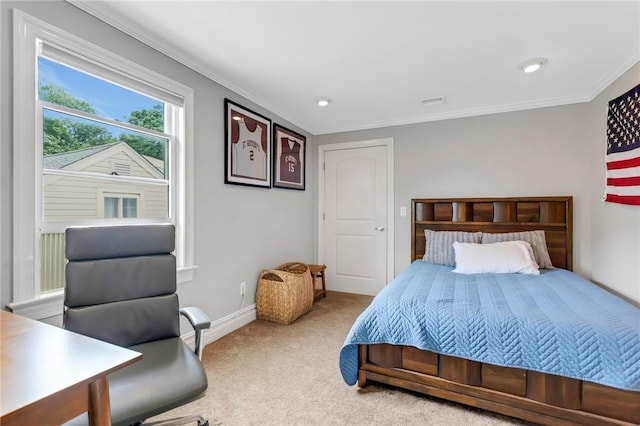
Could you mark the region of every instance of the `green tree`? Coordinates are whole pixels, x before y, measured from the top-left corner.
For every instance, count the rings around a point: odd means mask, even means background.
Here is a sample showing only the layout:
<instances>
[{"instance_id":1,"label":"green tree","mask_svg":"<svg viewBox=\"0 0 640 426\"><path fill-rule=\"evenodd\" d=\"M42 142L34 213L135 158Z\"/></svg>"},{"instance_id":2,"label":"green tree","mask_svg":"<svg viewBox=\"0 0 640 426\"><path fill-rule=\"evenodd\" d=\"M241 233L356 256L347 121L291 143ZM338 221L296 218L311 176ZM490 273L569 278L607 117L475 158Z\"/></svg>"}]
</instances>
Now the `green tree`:
<instances>
[{"instance_id":1,"label":"green tree","mask_svg":"<svg viewBox=\"0 0 640 426\"><path fill-rule=\"evenodd\" d=\"M43 154L47 155L77 150L114 142L115 138L107 129L98 125L94 125L68 118L48 117L44 117L43 126Z\"/></svg>"},{"instance_id":2,"label":"green tree","mask_svg":"<svg viewBox=\"0 0 640 426\"><path fill-rule=\"evenodd\" d=\"M157 104L150 109L145 109L132 111L127 121L131 124L160 132L164 132L164 114L163 105Z\"/></svg>"},{"instance_id":3,"label":"green tree","mask_svg":"<svg viewBox=\"0 0 640 426\"><path fill-rule=\"evenodd\" d=\"M43 149L44 155L73 151L115 142L119 140L123 141L140 154L165 161L165 142L149 136L129 134L124 134L117 138L105 127L78 119L44 116L44 134ZM89 113L96 114L95 110L88 102L78 99L61 87L54 84L50 83L39 87L39 95L42 100ZM164 131L163 105L159 104L149 109L144 109L132 111L127 121L131 124L160 132Z\"/></svg>"},{"instance_id":4,"label":"green tree","mask_svg":"<svg viewBox=\"0 0 640 426\"><path fill-rule=\"evenodd\" d=\"M43 154L47 155L77 150L113 142L114 138L108 130L102 126L87 123L78 119L45 116L43 122L43 131L44 135L43 146ZM48 83L39 87L39 96L41 100L85 112L95 114L95 110L88 102L78 99L61 87L52 83Z\"/></svg>"},{"instance_id":5,"label":"green tree","mask_svg":"<svg viewBox=\"0 0 640 426\"><path fill-rule=\"evenodd\" d=\"M125 142L139 154L151 157L165 161L165 143L148 136L133 135L129 134L127 135L121 135L119 139Z\"/></svg>"},{"instance_id":6,"label":"green tree","mask_svg":"<svg viewBox=\"0 0 640 426\"><path fill-rule=\"evenodd\" d=\"M150 109L144 109L132 111L127 121L131 124L148 129L164 132L164 110L162 104L156 104ZM165 161L165 143L154 138L146 136L134 135L123 135L119 138L124 141L136 151L142 155L153 157Z\"/></svg>"},{"instance_id":7,"label":"green tree","mask_svg":"<svg viewBox=\"0 0 640 426\"><path fill-rule=\"evenodd\" d=\"M81 121L67 120L67 125L75 142L84 148L102 145L117 141L109 130L101 126L87 123Z\"/></svg>"},{"instance_id":8,"label":"green tree","mask_svg":"<svg viewBox=\"0 0 640 426\"><path fill-rule=\"evenodd\" d=\"M68 129L68 125L62 119L46 117L45 116L43 126L43 133L44 137L43 144L43 151L44 155L48 155L81 149L80 145L74 141Z\"/></svg>"},{"instance_id":9,"label":"green tree","mask_svg":"<svg viewBox=\"0 0 640 426\"><path fill-rule=\"evenodd\" d=\"M64 106L85 112L95 114L95 109L87 102L76 98L61 87L55 84L49 83L39 87L39 99L58 105Z\"/></svg>"}]
</instances>

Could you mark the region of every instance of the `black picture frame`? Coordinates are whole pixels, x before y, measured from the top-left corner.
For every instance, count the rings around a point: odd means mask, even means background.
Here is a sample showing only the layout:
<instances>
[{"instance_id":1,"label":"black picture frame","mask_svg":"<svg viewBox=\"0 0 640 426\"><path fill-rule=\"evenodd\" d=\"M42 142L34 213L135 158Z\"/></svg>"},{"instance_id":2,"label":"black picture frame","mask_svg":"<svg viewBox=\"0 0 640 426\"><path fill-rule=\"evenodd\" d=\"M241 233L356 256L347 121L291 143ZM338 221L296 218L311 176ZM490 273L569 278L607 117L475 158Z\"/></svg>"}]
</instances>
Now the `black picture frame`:
<instances>
[{"instance_id":1,"label":"black picture frame","mask_svg":"<svg viewBox=\"0 0 640 426\"><path fill-rule=\"evenodd\" d=\"M240 105L226 98L224 102L225 118L225 184L231 184L244 185L270 188L272 175L271 168L271 120L266 117Z\"/></svg>"},{"instance_id":2,"label":"black picture frame","mask_svg":"<svg viewBox=\"0 0 640 426\"><path fill-rule=\"evenodd\" d=\"M273 187L300 190L305 190L306 170L306 137L283 126L278 124L274 124L273 129Z\"/></svg>"}]
</instances>

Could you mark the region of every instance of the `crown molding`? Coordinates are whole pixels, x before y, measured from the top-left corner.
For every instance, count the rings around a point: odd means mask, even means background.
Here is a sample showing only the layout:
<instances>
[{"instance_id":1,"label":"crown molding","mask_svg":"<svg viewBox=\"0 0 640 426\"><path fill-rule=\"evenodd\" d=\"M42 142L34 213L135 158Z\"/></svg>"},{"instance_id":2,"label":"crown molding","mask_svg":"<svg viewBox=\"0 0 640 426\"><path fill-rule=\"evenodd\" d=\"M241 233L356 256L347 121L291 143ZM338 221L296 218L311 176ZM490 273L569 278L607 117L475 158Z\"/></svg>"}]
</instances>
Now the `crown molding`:
<instances>
[{"instance_id":1,"label":"crown molding","mask_svg":"<svg viewBox=\"0 0 640 426\"><path fill-rule=\"evenodd\" d=\"M596 97L619 78L632 67L640 62L640 51L634 51L630 52L626 60L611 69L609 73L592 88L588 95L590 101Z\"/></svg>"},{"instance_id":2,"label":"crown molding","mask_svg":"<svg viewBox=\"0 0 640 426\"><path fill-rule=\"evenodd\" d=\"M362 124L347 128L333 128L314 135L319 135L343 132L362 130L423 123L495 114L521 111L548 107L559 106L589 102L592 98L585 96L574 96L570 97L561 97L514 103L487 107L475 108L439 113L421 115L390 120L384 120Z\"/></svg>"}]
</instances>

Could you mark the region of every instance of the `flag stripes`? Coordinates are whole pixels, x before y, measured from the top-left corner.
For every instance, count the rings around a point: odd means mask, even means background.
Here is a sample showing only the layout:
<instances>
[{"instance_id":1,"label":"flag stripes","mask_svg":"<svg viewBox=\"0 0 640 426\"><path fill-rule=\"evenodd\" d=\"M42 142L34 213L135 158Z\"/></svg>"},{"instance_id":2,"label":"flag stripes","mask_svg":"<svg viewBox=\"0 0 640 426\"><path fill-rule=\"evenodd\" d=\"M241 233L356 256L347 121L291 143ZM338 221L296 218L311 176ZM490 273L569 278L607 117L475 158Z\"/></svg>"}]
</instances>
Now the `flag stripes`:
<instances>
[{"instance_id":1,"label":"flag stripes","mask_svg":"<svg viewBox=\"0 0 640 426\"><path fill-rule=\"evenodd\" d=\"M610 101L608 105L607 126L606 184L604 201L632 205L640 205L640 84L614 100Z\"/></svg>"}]
</instances>

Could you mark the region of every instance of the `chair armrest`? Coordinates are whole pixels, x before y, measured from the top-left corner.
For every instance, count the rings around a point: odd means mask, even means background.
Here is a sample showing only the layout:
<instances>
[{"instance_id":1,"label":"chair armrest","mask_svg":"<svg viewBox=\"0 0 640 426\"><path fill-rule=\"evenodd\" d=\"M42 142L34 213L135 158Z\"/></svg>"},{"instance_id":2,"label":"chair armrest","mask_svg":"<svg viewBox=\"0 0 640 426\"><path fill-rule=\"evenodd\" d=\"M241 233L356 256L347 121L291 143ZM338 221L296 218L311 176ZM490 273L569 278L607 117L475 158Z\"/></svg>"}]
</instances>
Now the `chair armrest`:
<instances>
[{"instance_id":1,"label":"chair armrest","mask_svg":"<svg viewBox=\"0 0 640 426\"><path fill-rule=\"evenodd\" d=\"M204 330L209 329L211 325L211 322L206 313L199 308L195 307L185 307L180 309L180 314L184 316L189 321L195 332L195 344L194 351L201 360L203 345L202 347Z\"/></svg>"},{"instance_id":2,"label":"chair armrest","mask_svg":"<svg viewBox=\"0 0 640 426\"><path fill-rule=\"evenodd\" d=\"M180 309L180 314L187 318L194 330L198 331L210 328L211 322L205 312L199 308L195 307L185 307Z\"/></svg>"}]
</instances>

